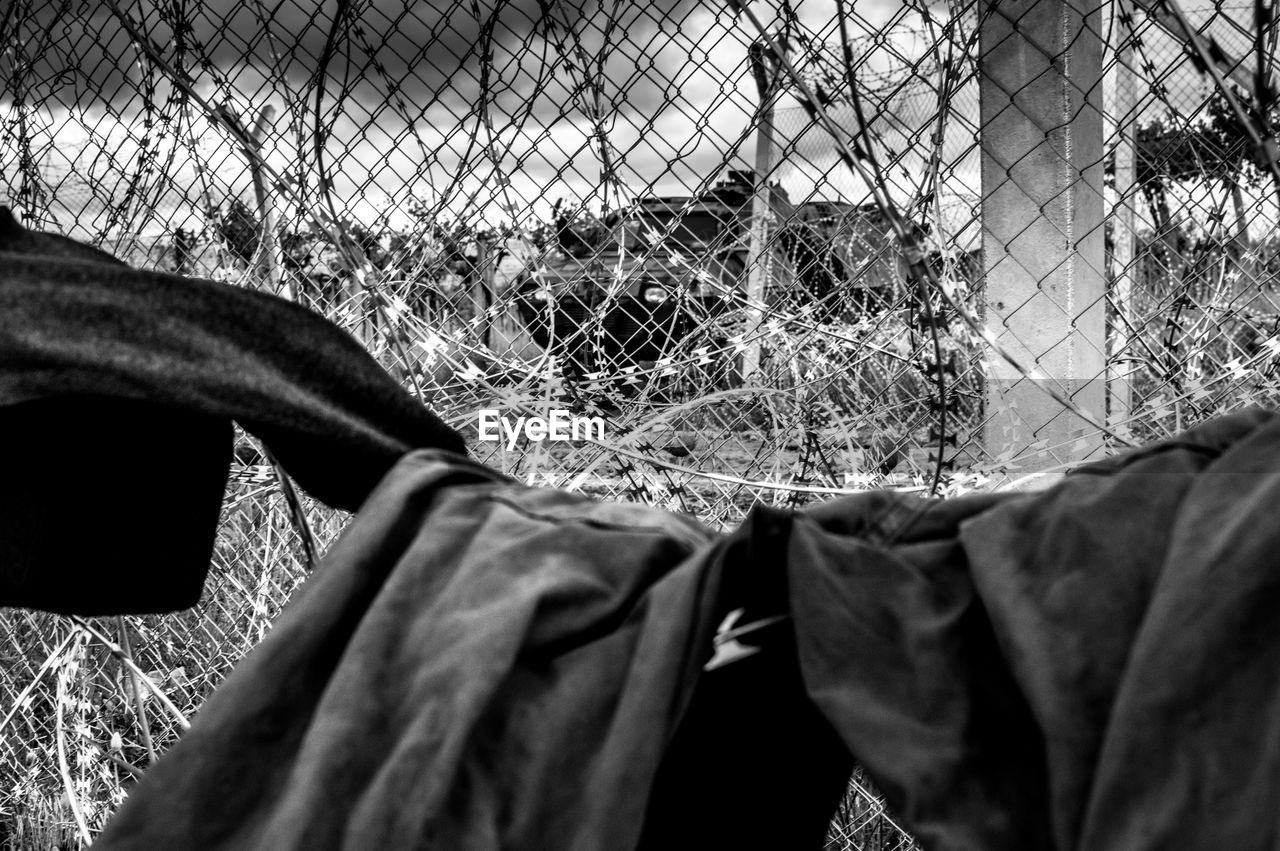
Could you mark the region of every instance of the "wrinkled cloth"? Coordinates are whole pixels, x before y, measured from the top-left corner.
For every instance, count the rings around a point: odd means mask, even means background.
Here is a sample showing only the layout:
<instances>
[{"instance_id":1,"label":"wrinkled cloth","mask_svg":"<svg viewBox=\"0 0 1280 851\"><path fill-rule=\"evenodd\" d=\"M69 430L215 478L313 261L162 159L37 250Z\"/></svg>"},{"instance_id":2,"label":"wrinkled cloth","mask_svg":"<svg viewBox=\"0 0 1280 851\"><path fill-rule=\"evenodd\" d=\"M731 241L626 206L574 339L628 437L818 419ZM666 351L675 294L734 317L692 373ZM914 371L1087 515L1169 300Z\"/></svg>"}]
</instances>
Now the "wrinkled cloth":
<instances>
[{"instance_id":1,"label":"wrinkled cloth","mask_svg":"<svg viewBox=\"0 0 1280 851\"><path fill-rule=\"evenodd\" d=\"M0 206L0 436L8 449L0 505L0 603L84 614L167 611L195 604L203 583L231 455L233 419L265 443L302 488L329 505L352 510L359 506L394 463L410 450L435 447L465 453L463 439L399 386L351 337L315 313L273 296L211 281L131 269L104 252L59 236L26 230Z\"/></svg>"},{"instance_id":2,"label":"wrinkled cloth","mask_svg":"<svg viewBox=\"0 0 1280 851\"><path fill-rule=\"evenodd\" d=\"M579 495L518 485L476 464L441 453L413 453L395 468L265 638L203 706L191 730L153 767L95 844L95 848L344 849L667 849L702 840L759 847L819 847L830 812L845 789L852 763L833 732L805 697L792 644L774 645L740 663L704 675L714 629L729 603L759 611L785 603L785 575L774 556L785 542L764 527L723 539L687 518L644 506L604 503ZM742 810L732 818L709 817L720 800ZM774 566L756 573L739 569L756 557Z\"/></svg>"},{"instance_id":3,"label":"wrinkled cloth","mask_svg":"<svg viewBox=\"0 0 1280 851\"><path fill-rule=\"evenodd\" d=\"M645 506L605 504L572 494L526 488L461 459L416 452L396 467L262 642L205 704L190 732L154 767L96 844L100 848L349 849L617 849L643 817L647 789L663 751L662 730L675 728L710 637L718 577L697 554L714 547L713 534L692 521Z\"/></svg>"},{"instance_id":4,"label":"wrinkled cloth","mask_svg":"<svg viewBox=\"0 0 1280 851\"><path fill-rule=\"evenodd\" d=\"M758 507L735 534L719 537L676 515L513 484L472 464L436 453L411 454L390 474L274 629L208 701L189 733L150 770L99 840L99 848L660 848L722 841L754 847L817 848L852 757L862 764L924 848L1089 851L1273 847L1280 774L1280 622L1277 617L1280 416L1255 410L1215 420L1167 441L1087 466L1042 493L977 495L944 501L876 491L794 513ZM789 612L789 621L742 639L763 652L710 673L703 670L720 617L738 607L751 619Z\"/></svg>"},{"instance_id":5,"label":"wrinkled cloth","mask_svg":"<svg viewBox=\"0 0 1280 851\"><path fill-rule=\"evenodd\" d=\"M1280 770L1280 449L1280 416L1251 410L1215 420L1176 437L1081 468L1043 493L968 497L944 502L915 502L885 493L832 502L794 519L787 556L791 611L797 625L800 663L808 693L925 848L1111 851L1275 847Z\"/></svg>"}]
</instances>

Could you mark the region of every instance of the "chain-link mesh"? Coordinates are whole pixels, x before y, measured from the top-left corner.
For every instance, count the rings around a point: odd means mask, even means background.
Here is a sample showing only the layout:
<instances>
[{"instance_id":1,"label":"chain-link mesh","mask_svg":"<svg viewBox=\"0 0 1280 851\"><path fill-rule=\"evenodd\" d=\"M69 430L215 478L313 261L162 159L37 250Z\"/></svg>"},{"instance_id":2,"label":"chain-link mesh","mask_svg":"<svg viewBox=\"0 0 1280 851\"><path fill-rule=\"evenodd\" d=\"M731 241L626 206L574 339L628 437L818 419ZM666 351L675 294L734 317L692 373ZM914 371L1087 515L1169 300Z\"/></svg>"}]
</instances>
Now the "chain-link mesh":
<instances>
[{"instance_id":1,"label":"chain-link mesh","mask_svg":"<svg viewBox=\"0 0 1280 851\"><path fill-rule=\"evenodd\" d=\"M836 494L885 486L945 495L993 487L1174 431L1244 405L1273 403L1280 303L1274 154L1256 143L1275 126L1269 83L1277 30L1248 3L1075 2L899 4L828 0L720 5L672 0L635 4L517 0L415 3L110 2L10 0L0 21L5 87L0 97L0 196L27 225L98 243L134 265L214 278L276 293L316 309L357 336L407 387L467 435L479 459L527 482L689 512L716 526L733 526L755 502L795 507ZM0 614L0 848L74 847L95 831L229 668L258 641L306 572L297 533L263 458L239 451L208 586L198 609L168 617L76 621L14 610ZM912 845L860 778L832 826L830 847L880 851ZM483 414L550 417L560 409L585 428L572 441L511 437ZM338 533L343 518L308 503L309 521L322 548ZM119 475L160 477L139 446L121 454Z\"/></svg>"}]
</instances>

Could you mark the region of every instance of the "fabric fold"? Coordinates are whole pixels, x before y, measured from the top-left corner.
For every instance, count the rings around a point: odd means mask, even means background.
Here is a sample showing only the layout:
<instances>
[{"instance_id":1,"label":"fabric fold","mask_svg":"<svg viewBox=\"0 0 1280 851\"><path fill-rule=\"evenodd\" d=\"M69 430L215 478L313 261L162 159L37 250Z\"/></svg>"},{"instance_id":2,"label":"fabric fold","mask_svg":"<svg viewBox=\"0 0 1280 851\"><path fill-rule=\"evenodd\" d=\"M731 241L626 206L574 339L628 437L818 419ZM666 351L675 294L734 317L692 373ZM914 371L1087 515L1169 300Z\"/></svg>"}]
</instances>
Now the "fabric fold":
<instances>
[{"instance_id":1,"label":"fabric fold","mask_svg":"<svg viewBox=\"0 0 1280 851\"><path fill-rule=\"evenodd\" d=\"M150 772L94 846L102 848L307 848L592 849L629 847L639 833L653 776L706 654L718 582L710 533L694 522L655 509L600 503L573 494L525 488L458 457L415 452L397 465L274 627L202 708L196 724Z\"/></svg>"},{"instance_id":2,"label":"fabric fold","mask_svg":"<svg viewBox=\"0 0 1280 851\"><path fill-rule=\"evenodd\" d=\"M1235 848L1269 849L1277 832L1265 800L1280 786L1280 629L1275 614L1280 586L1280 527L1272 521L1280 488L1280 417L1256 409L1220 418L1172 438L1080 468L1043 493L963 497L939 503L886 493L835 501L797 517L786 558L805 689L922 845L929 849L1056 849L1060 851L1198 850L1223 841Z\"/></svg>"},{"instance_id":3,"label":"fabric fold","mask_svg":"<svg viewBox=\"0 0 1280 851\"><path fill-rule=\"evenodd\" d=\"M413 449L436 448L465 453L463 439L408 393L350 336L312 311L263 293L205 280L131 269L106 253L62 237L26 230L0 206L0 433L7 446L23 448L24 458L8 469L0 525L0 603L84 614L168 611L194 604L207 568L230 456L232 420L263 440L304 490L329 505L354 511L398 459ZM76 533L87 523L98 536Z\"/></svg>"}]
</instances>

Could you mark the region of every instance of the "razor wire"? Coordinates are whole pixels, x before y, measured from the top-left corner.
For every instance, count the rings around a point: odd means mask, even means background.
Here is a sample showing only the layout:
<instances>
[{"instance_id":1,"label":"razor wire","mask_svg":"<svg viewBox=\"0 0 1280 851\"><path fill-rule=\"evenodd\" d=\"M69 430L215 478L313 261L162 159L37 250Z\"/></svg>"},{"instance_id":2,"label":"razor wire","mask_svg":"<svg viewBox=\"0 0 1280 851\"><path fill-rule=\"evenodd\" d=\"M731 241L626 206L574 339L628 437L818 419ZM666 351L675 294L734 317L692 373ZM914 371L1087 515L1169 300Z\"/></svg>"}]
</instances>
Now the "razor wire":
<instances>
[{"instance_id":1,"label":"razor wire","mask_svg":"<svg viewBox=\"0 0 1280 851\"><path fill-rule=\"evenodd\" d=\"M1082 304L1057 295L1059 269L1038 269L1029 226L1001 237L994 200L1033 196L1039 177L1018 162L998 163L996 122L1031 107L1032 80L995 91L1000 69L982 66L999 14L1013 33L1036 25L998 3L755 2L744 5L497 0L423 4L354 0L316 9L299 4L13 0L0 19L0 197L27 225L95 243L136 266L210 278L275 293L317 310L353 334L410 390L465 434L477 458L527 483L658 505L730 528L757 502L789 507L882 486L945 495L991 488L1182 430L1219 413L1277 402L1280 249L1274 168L1276 23L1269 3L1111 0L1087 11L1077 37L1100 44L1100 81L1062 96L1101 115L1097 160L1045 159L1076 168L1072 192L1098 191L1100 215L1085 232L1045 228L1101 287ZM278 484L268 455L241 435L209 582L199 608L172 616L80 621L16 610L0 612L0 847L82 845L237 660L260 639L307 572L301 528L322 552L345 519ZM828 847L871 850L912 847L879 798L859 778L833 824ZM569 442L480 440L479 413L545 417L560 409L603 423L605 436ZM1019 386L1042 381L1074 428L1021 422ZM155 476L157 500L165 487L143 446L121 451L120 476ZM1016 304L994 299L994 281L1010 271L1029 285ZM1043 48L1046 68L1070 62L1066 46ZM1032 314L1067 330L1042 340ZM1035 219L1057 211L1057 196L1039 199ZM1043 126L1044 144L1059 144L1063 127Z\"/></svg>"}]
</instances>

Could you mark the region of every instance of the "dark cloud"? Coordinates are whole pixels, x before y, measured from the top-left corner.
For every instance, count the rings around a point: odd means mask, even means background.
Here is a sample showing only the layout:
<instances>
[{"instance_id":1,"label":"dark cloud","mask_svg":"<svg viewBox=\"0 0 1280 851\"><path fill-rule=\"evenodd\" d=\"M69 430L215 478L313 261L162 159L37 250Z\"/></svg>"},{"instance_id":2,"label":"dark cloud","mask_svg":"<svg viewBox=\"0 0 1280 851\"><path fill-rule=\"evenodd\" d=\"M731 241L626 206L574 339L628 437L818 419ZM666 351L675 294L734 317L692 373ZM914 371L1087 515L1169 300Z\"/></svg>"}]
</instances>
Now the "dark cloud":
<instances>
[{"instance_id":1,"label":"dark cloud","mask_svg":"<svg viewBox=\"0 0 1280 851\"><path fill-rule=\"evenodd\" d=\"M393 91L416 105L440 100L465 102L479 97L485 32L493 62L490 83L496 90L530 94L529 87L547 79L539 70L552 68L552 91L571 85L567 61L541 37L547 22L540 0L477 1L478 18L471 1L410 3L374 0L352 3L347 25L339 27L327 66L326 88L338 95L387 98ZM235 83L243 68L253 69L261 79L284 79L293 87L305 87L318 69L337 3L266 2L262 0L214 0L207 2L125 4L131 17L171 63L182 65L204 82L223 76ZM125 107L139 96L145 65L115 15L95 3L41 4L17 16L17 45L25 49L21 84L40 95L55 91L64 106L84 105L90 99ZM692 0L665 0L651 5L619 4L622 13L610 32L611 54L620 62L641 63L660 48L662 29L673 33L696 5ZM547 0L551 19L572 22L593 62L607 25L599 5Z\"/></svg>"},{"instance_id":2,"label":"dark cloud","mask_svg":"<svg viewBox=\"0 0 1280 851\"><path fill-rule=\"evenodd\" d=\"M330 173L348 193L405 197L410 190L429 194L465 174L458 195L499 198L503 173L512 181L519 205L558 196L590 197L600 186L600 158L593 136L588 78L599 81L603 123L624 181L666 192L712 180L737 151L756 96L746 74L743 30L718 6L686 0L615 4L620 18L609 24L599 2L508 0L496 10L485 67L483 36L495 8L493 0L479 0L479 19L470 1L409 3L376 0L354 4L354 23L340 28L326 70L325 103ZM138 2L126 7L169 62L185 66L198 80L201 93L219 100L229 95L237 109L251 115L268 102L278 110L273 153L287 156L291 146L285 88L308 95L337 4L272 3L269 17L265 0L187 1L181 27L170 3ZM20 17L18 43L27 48L20 81L25 100L39 102L54 121L87 124L107 116L141 137L144 104L160 107L172 89L145 61L112 14L91 2L46 5ZM244 182L242 157L215 132L203 138L210 167L231 191ZM550 9L564 44L547 38L545 11ZM481 125L482 79L488 87L487 126ZM578 53L564 23L571 23L582 52Z\"/></svg>"}]
</instances>

